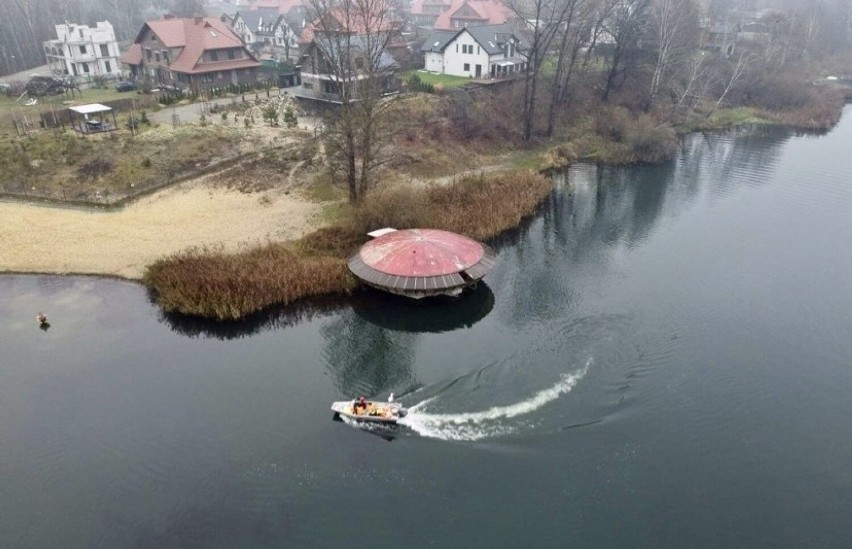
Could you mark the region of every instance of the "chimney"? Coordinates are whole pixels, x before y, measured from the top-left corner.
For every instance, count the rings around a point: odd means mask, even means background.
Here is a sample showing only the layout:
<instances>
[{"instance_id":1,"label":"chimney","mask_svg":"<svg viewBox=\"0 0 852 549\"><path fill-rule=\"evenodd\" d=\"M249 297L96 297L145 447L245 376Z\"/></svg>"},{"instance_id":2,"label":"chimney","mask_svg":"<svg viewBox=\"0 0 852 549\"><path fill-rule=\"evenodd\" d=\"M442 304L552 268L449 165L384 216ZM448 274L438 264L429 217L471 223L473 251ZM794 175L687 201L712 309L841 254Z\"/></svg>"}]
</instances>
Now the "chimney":
<instances>
[{"instance_id":1,"label":"chimney","mask_svg":"<svg viewBox=\"0 0 852 549\"><path fill-rule=\"evenodd\" d=\"M166 14L162 17L166 20L174 19L174 14Z\"/></svg>"},{"instance_id":2,"label":"chimney","mask_svg":"<svg viewBox=\"0 0 852 549\"><path fill-rule=\"evenodd\" d=\"M203 17L199 16L195 16L194 19L195 24L202 24L204 19Z\"/></svg>"}]
</instances>

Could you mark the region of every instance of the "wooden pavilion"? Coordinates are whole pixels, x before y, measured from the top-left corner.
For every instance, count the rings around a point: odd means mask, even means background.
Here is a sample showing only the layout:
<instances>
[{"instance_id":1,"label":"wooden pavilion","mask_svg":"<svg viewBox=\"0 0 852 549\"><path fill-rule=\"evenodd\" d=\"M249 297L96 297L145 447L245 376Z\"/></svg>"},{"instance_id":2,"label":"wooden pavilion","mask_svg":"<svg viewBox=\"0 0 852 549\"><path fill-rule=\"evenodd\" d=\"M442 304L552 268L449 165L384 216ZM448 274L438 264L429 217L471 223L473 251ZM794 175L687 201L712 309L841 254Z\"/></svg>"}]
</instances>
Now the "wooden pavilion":
<instances>
[{"instance_id":1,"label":"wooden pavilion","mask_svg":"<svg viewBox=\"0 0 852 549\"><path fill-rule=\"evenodd\" d=\"M97 103L82 105L69 108L72 128L77 131L83 134L90 134L108 132L117 130L118 126L115 115L115 111L110 107Z\"/></svg>"}]
</instances>

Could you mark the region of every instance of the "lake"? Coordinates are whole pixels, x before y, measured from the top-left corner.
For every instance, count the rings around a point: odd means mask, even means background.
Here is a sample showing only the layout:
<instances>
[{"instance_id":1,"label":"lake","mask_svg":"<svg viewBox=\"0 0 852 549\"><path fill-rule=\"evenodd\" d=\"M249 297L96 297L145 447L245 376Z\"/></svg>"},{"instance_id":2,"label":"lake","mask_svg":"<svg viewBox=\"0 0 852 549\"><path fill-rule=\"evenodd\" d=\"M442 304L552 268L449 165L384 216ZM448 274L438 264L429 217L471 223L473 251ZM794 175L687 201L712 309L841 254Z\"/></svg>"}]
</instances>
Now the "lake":
<instances>
[{"instance_id":1,"label":"lake","mask_svg":"<svg viewBox=\"0 0 852 549\"><path fill-rule=\"evenodd\" d=\"M0 546L19 547L408 547L845 547L852 537L852 112L847 109L839 126L821 137L768 128L686 137L675 161L665 165L618 168L580 164L556 176L557 188L535 218L494 243L499 263L474 292L456 300L414 303L366 292L350 300L318 302L224 325L161 314L138 284L96 278L0 275ZM331 419L330 402L364 395L384 399L391 392L412 411L401 427L366 429ZM34 315L47 312L51 328L39 330Z\"/></svg>"}]
</instances>

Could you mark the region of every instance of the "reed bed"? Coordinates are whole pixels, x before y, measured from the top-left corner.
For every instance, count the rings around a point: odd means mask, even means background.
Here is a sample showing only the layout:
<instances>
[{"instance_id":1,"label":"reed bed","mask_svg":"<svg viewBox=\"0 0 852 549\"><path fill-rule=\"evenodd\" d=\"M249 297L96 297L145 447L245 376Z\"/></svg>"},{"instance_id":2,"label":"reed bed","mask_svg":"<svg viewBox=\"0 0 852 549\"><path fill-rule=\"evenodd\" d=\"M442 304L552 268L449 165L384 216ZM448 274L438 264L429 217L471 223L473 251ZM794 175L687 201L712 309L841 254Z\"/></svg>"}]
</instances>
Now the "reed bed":
<instances>
[{"instance_id":1,"label":"reed bed","mask_svg":"<svg viewBox=\"0 0 852 549\"><path fill-rule=\"evenodd\" d=\"M209 249L190 250L158 261L147 269L143 282L154 292L157 303L166 311L222 320L240 319L274 305L284 305L313 296L348 293L357 285L345 266L345 259L367 240L366 232L383 227L407 228L424 227L450 230L482 241L520 225L523 219L533 214L552 189L551 180L530 170L502 174L466 177L450 185L426 187L390 187L377 189L342 222L307 235L294 245L295 254L280 244L270 244L235 254Z\"/></svg>"},{"instance_id":2,"label":"reed bed","mask_svg":"<svg viewBox=\"0 0 852 549\"><path fill-rule=\"evenodd\" d=\"M237 320L276 304L285 305L306 297L348 291L354 284L343 260L325 257L298 258L281 244L269 244L234 254L228 254L207 249L190 250L158 261L148 268L144 277L144 283L155 291L157 303L166 311L222 320Z\"/></svg>"}]
</instances>

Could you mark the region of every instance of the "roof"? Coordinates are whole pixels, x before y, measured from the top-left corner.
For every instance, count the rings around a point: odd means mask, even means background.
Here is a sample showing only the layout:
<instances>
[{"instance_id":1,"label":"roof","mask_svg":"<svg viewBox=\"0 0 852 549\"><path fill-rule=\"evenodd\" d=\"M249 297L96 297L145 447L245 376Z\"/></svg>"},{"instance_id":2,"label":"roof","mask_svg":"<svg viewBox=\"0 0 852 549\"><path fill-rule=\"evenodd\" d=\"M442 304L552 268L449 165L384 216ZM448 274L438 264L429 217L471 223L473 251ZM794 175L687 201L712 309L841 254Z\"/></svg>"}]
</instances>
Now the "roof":
<instances>
[{"instance_id":1,"label":"roof","mask_svg":"<svg viewBox=\"0 0 852 549\"><path fill-rule=\"evenodd\" d=\"M451 0L412 0L410 7L410 13L414 15L439 15L436 13L428 13L424 12L424 6L428 5L433 6L441 6L447 9L451 4Z\"/></svg>"},{"instance_id":2,"label":"roof","mask_svg":"<svg viewBox=\"0 0 852 549\"><path fill-rule=\"evenodd\" d=\"M369 33L376 34L380 32L386 32L398 34L401 29L401 22L391 15L392 11L385 0L381 0L373 6L374 11L367 14L359 12L349 13L349 18L343 9L338 7L331 9L324 13L322 17L316 19L305 26L300 39L301 43L309 43L313 40L315 32L336 30L363 35Z\"/></svg>"},{"instance_id":3,"label":"roof","mask_svg":"<svg viewBox=\"0 0 852 549\"><path fill-rule=\"evenodd\" d=\"M449 30L453 29L452 20L458 11L467 6L477 15L472 17L456 17L470 20L471 21L482 21L482 24L499 24L504 23L516 18L516 16L509 7L497 0L454 0L453 4L445 11L438 16L433 28Z\"/></svg>"},{"instance_id":4,"label":"roof","mask_svg":"<svg viewBox=\"0 0 852 549\"><path fill-rule=\"evenodd\" d=\"M459 35L465 32L469 33L480 46L490 55L504 52L504 44L514 38L520 46L524 42L514 33L514 26L508 22L504 24L475 26L456 30L434 30L429 36L420 51L440 53Z\"/></svg>"},{"instance_id":5,"label":"roof","mask_svg":"<svg viewBox=\"0 0 852 549\"><path fill-rule=\"evenodd\" d=\"M92 103L94 104L89 104L72 107L68 109L80 114L85 114L83 115L112 111L112 108L102 104L96 103Z\"/></svg>"},{"instance_id":6,"label":"roof","mask_svg":"<svg viewBox=\"0 0 852 549\"><path fill-rule=\"evenodd\" d=\"M225 23L215 18L171 18L146 22L138 34L134 46L121 58L125 63L137 65L143 62L142 55L141 40L148 27L167 48L183 48L170 65L172 71L187 73L202 73L240 68L259 67L259 63L244 46L241 40ZM198 64L204 51L237 48L242 49L246 57L241 59L227 60Z\"/></svg>"},{"instance_id":7,"label":"roof","mask_svg":"<svg viewBox=\"0 0 852 549\"><path fill-rule=\"evenodd\" d=\"M283 16L274 8L259 8L261 9L256 9L241 11L237 13L237 16L241 18L249 29L254 32L258 31L262 25L265 26L274 25L278 19Z\"/></svg>"},{"instance_id":8,"label":"roof","mask_svg":"<svg viewBox=\"0 0 852 549\"><path fill-rule=\"evenodd\" d=\"M359 255L366 265L383 273L396 276L439 276L457 273L478 263L484 255L484 247L479 243L466 237L445 231L429 229L412 229L392 232L378 237L368 242L361 248Z\"/></svg>"},{"instance_id":9,"label":"roof","mask_svg":"<svg viewBox=\"0 0 852 549\"><path fill-rule=\"evenodd\" d=\"M143 54L141 44L137 43L133 43L128 50L121 55L121 62L130 65L139 65L142 61Z\"/></svg>"},{"instance_id":10,"label":"roof","mask_svg":"<svg viewBox=\"0 0 852 549\"><path fill-rule=\"evenodd\" d=\"M306 4L304 0L256 0L250 4L250 9L271 8L276 9L281 14L286 14L295 8L304 8Z\"/></svg>"},{"instance_id":11,"label":"roof","mask_svg":"<svg viewBox=\"0 0 852 549\"><path fill-rule=\"evenodd\" d=\"M431 33L421 47L421 52L430 52L439 53L458 35L465 29L459 30L436 30Z\"/></svg>"},{"instance_id":12,"label":"roof","mask_svg":"<svg viewBox=\"0 0 852 549\"><path fill-rule=\"evenodd\" d=\"M326 39L314 39L312 42L326 55L335 58L339 49L344 52L347 46L352 54L361 51L366 51L367 47L365 45L366 35L351 35L346 46L347 41L337 39L337 37ZM375 68L379 70L391 70L396 69L400 66L386 48L379 52ZM373 57L372 53L369 57Z\"/></svg>"},{"instance_id":13,"label":"roof","mask_svg":"<svg viewBox=\"0 0 852 549\"><path fill-rule=\"evenodd\" d=\"M436 229L411 229L391 232L366 243L348 260L348 266L354 274L367 283L394 292L410 294L421 292L429 293L462 287L480 279L493 268L495 257L493 250L483 244L461 235Z\"/></svg>"},{"instance_id":14,"label":"roof","mask_svg":"<svg viewBox=\"0 0 852 549\"><path fill-rule=\"evenodd\" d=\"M486 25L470 27L465 30L477 41L488 54L492 55L503 51L502 45L508 41L513 39L517 40L513 25L509 23L494 25Z\"/></svg>"}]
</instances>

